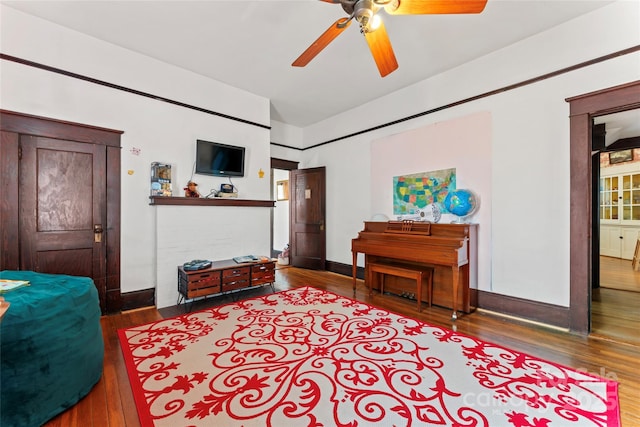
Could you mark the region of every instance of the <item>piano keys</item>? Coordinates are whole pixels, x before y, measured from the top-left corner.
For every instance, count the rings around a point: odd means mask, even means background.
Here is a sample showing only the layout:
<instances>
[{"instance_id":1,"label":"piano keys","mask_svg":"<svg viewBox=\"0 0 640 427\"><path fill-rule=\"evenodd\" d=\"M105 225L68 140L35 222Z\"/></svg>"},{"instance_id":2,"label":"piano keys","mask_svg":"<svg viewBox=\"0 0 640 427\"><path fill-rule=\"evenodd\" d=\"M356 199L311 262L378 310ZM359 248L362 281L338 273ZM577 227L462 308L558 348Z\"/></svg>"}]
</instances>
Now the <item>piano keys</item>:
<instances>
[{"instance_id":1,"label":"piano keys","mask_svg":"<svg viewBox=\"0 0 640 427\"><path fill-rule=\"evenodd\" d=\"M458 310L468 313L476 307L475 293L471 294L471 289L477 289L477 224L442 224L414 221L390 221L386 222L365 222L363 230L359 232L357 238L352 239L352 262L353 290L355 295L358 253L363 253L365 257L365 278L372 277L368 274L367 263L395 263L399 262L409 265L434 267L433 298L432 304L453 309L452 320L456 320ZM408 293L416 287L402 278L389 277L385 283L385 290L399 294Z\"/></svg>"}]
</instances>

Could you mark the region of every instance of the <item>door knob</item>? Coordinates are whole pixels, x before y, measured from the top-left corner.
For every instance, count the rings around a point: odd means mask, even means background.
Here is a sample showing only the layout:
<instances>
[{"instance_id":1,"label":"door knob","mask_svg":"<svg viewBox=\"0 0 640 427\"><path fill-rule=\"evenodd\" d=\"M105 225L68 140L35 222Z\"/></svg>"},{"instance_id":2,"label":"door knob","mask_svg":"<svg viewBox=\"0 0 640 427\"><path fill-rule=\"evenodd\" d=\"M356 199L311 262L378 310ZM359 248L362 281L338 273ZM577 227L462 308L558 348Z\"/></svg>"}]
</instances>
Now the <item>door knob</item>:
<instances>
[{"instance_id":1,"label":"door knob","mask_svg":"<svg viewBox=\"0 0 640 427\"><path fill-rule=\"evenodd\" d=\"M101 242L102 238L103 229L101 224L95 224L93 228L94 232L94 242L99 243Z\"/></svg>"}]
</instances>

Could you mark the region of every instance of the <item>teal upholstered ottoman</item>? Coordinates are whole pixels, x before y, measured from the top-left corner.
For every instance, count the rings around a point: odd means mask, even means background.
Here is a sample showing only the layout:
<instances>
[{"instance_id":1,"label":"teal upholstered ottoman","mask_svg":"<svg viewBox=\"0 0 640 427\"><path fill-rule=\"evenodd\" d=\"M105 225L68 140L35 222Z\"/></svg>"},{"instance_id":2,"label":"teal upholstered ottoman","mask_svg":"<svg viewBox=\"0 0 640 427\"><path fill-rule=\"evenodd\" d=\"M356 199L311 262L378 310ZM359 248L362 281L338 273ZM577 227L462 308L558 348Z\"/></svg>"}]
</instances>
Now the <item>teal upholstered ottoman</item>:
<instances>
[{"instance_id":1,"label":"teal upholstered ottoman","mask_svg":"<svg viewBox=\"0 0 640 427\"><path fill-rule=\"evenodd\" d=\"M92 280L84 277L45 274L26 271L1 271L0 279L30 280L30 286L10 291L2 295L11 304L0 324L0 362L0 427L22 427L39 426L76 403L89 392L102 376L104 347L100 321L100 311L97 291Z\"/></svg>"}]
</instances>

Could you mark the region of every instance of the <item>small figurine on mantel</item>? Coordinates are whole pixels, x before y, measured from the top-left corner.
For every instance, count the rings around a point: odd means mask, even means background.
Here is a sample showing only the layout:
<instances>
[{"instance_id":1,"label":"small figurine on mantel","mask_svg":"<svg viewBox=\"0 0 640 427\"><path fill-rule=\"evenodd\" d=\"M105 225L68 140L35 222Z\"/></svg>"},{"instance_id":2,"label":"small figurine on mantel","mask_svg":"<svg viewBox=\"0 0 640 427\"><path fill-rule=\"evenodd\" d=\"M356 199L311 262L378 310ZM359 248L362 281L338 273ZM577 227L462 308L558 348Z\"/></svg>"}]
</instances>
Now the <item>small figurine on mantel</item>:
<instances>
[{"instance_id":1,"label":"small figurine on mantel","mask_svg":"<svg viewBox=\"0 0 640 427\"><path fill-rule=\"evenodd\" d=\"M192 181L189 181L187 185L188 186L184 188L185 192L185 197L192 197L197 198L201 197L200 193L198 192L197 187L198 184Z\"/></svg>"}]
</instances>

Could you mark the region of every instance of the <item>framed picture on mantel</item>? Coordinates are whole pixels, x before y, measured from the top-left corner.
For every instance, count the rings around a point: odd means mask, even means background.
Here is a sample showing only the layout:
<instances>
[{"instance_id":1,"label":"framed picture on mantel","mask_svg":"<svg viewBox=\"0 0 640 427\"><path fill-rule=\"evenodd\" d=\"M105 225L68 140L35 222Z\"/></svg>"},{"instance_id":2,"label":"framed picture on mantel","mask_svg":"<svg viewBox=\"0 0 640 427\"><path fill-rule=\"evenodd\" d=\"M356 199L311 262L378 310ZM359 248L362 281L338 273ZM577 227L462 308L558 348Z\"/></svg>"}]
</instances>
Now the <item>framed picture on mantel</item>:
<instances>
[{"instance_id":1,"label":"framed picture on mantel","mask_svg":"<svg viewBox=\"0 0 640 427\"><path fill-rule=\"evenodd\" d=\"M627 149L625 150L609 152L609 164L615 164L625 162L633 160L633 149Z\"/></svg>"}]
</instances>

